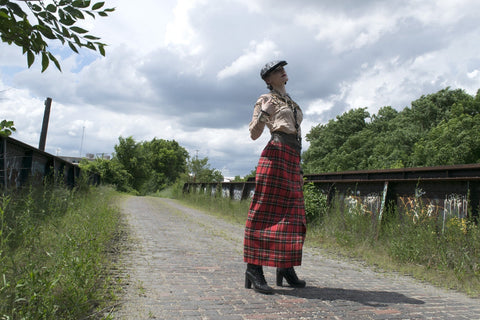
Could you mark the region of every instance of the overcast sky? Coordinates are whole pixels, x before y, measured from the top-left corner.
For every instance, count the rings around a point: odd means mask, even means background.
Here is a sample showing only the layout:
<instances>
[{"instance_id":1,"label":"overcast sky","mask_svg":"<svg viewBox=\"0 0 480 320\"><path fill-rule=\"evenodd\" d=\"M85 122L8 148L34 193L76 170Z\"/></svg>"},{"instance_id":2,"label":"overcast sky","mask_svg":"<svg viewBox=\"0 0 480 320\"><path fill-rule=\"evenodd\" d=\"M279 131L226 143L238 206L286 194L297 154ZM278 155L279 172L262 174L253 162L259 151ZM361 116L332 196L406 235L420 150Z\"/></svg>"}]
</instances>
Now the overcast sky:
<instances>
[{"instance_id":1,"label":"overcast sky","mask_svg":"<svg viewBox=\"0 0 480 320\"><path fill-rule=\"evenodd\" d=\"M38 147L46 97L53 99L45 151L55 155L72 156L113 152L119 137L132 137L138 142L156 138L176 141L193 156L208 157L211 167L221 170L225 177L243 176L252 171L270 135L266 132L256 141L250 140L248 128L256 98L267 90L259 75L261 67L270 60L285 59L289 79L287 90L304 111L303 134L307 134L313 126L326 123L349 109L367 107L371 114L388 105L401 110L424 94L433 93L447 87L463 89L474 96L480 87L480 0L411 1L405 0L336 0L187 0L183 1L157 0L106 0L106 7L115 7L116 11L107 18L90 19L83 25L108 45L105 57L85 49L78 55L56 43L49 45L62 65L63 73L53 66L41 74L39 60L28 70L20 48L0 43L0 119L14 120L17 131L12 137L33 146Z\"/></svg>"}]
</instances>

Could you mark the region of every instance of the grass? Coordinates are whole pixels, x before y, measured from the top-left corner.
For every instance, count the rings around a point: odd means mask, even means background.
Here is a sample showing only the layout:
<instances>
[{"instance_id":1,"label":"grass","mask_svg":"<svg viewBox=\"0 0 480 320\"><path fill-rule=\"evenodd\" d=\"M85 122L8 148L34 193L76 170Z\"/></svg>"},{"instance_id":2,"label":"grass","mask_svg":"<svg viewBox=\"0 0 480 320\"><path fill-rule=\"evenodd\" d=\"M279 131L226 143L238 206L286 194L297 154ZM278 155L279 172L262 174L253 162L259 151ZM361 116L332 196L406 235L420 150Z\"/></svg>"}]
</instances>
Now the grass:
<instances>
[{"instance_id":1,"label":"grass","mask_svg":"<svg viewBox=\"0 0 480 320\"><path fill-rule=\"evenodd\" d=\"M331 208L326 215L310 227L311 233L309 240L310 245L322 247L348 257L359 259L380 270L399 272L444 288L457 290L472 296L480 296L480 274L479 227L472 223L468 225L468 230L463 228L455 218L449 220L446 229L442 231L439 225L437 217L430 217L423 220L414 222L408 214L404 215L392 211L380 226L372 223L372 217L361 212L342 212L335 208Z\"/></svg>"},{"instance_id":2,"label":"grass","mask_svg":"<svg viewBox=\"0 0 480 320\"><path fill-rule=\"evenodd\" d=\"M355 259L381 272L395 272L448 289L453 289L475 297L480 297L480 229L478 225L454 218L448 219L445 229L436 217L427 217L420 221L414 221L408 214L400 214L394 211L385 215L380 225L373 217L358 210L340 210L338 204L326 207L326 199L307 186L304 190L305 194L308 228L306 246L322 248L326 252L339 258ZM241 225L245 223L248 212L249 201L238 201L202 194L184 194L170 191L170 195L189 205Z\"/></svg>"},{"instance_id":3,"label":"grass","mask_svg":"<svg viewBox=\"0 0 480 320\"><path fill-rule=\"evenodd\" d=\"M110 302L115 300L115 280L110 277L109 269L112 265L111 252L115 250L115 239L118 235L120 219L119 210L110 205L117 192L105 187L86 187L70 190L60 186L30 187L32 188L0 197L0 319L87 319L109 318L103 312Z\"/></svg>"}]
</instances>

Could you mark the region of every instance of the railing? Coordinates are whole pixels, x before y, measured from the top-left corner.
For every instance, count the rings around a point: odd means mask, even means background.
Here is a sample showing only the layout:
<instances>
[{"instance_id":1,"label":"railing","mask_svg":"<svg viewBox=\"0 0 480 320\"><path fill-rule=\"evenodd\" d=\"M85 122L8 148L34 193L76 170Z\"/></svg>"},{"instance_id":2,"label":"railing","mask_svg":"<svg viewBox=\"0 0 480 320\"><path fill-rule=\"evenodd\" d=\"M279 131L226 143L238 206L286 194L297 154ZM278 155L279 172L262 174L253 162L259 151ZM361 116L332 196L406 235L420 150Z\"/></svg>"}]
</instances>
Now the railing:
<instances>
[{"instance_id":1,"label":"railing","mask_svg":"<svg viewBox=\"0 0 480 320\"><path fill-rule=\"evenodd\" d=\"M70 187L74 186L80 174L80 169L77 165L28 145L10 137L0 137L0 187L4 190L19 188L28 182L36 184L43 183L45 177L52 177ZM91 176L91 182L98 183L98 176Z\"/></svg>"},{"instance_id":2,"label":"railing","mask_svg":"<svg viewBox=\"0 0 480 320\"><path fill-rule=\"evenodd\" d=\"M480 164L466 165L378 170L354 171L316 174L305 175L306 183L312 182L320 191L326 195L329 202L335 197L344 207L344 211L360 207L380 220L387 206L394 205L401 211L420 217L424 215L449 217L454 216L465 219L469 213L474 217L478 217L480 190ZM221 191L222 196L238 200L244 200L252 197L256 183L252 180L244 182L203 183L185 183L184 192L200 192L216 194Z\"/></svg>"}]
</instances>

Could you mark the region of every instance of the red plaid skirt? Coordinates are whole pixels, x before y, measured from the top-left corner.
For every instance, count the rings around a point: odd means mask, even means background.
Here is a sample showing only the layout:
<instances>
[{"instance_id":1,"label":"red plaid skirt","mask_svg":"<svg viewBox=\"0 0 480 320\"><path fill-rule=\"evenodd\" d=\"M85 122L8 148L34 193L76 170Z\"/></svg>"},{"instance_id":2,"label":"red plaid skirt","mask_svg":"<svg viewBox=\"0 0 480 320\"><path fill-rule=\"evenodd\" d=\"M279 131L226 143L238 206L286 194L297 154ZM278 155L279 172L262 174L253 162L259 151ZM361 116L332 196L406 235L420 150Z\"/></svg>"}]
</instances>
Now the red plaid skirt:
<instances>
[{"instance_id":1,"label":"red plaid skirt","mask_svg":"<svg viewBox=\"0 0 480 320\"><path fill-rule=\"evenodd\" d=\"M250 207L245 229L244 246L244 261L251 264L283 268L301 265L302 249L306 232L306 225L305 210L300 169L300 154L288 145L277 142L270 141L263 151L257 167L255 192Z\"/></svg>"}]
</instances>

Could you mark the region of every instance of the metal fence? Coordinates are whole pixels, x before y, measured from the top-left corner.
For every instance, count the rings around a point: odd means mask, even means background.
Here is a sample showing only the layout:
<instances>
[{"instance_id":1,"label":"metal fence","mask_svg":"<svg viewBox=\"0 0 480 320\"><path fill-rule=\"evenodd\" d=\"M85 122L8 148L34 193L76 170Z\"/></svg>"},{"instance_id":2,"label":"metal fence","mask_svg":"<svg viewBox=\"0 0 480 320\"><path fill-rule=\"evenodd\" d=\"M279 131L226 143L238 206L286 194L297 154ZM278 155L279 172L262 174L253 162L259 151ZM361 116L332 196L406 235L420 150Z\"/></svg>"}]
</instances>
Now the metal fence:
<instances>
[{"instance_id":1,"label":"metal fence","mask_svg":"<svg viewBox=\"0 0 480 320\"><path fill-rule=\"evenodd\" d=\"M64 183L66 186L73 187L80 175L80 170L78 166L70 162L9 137L0 137L0 185L3 191L19 188L27 183L39 184L43 183L45 178L50 177L59 183ZM98 182L98 177L93 176L91 181Z\"/></svg>"},{"instance_id":2,"label":"metal fence","mask_svg":"<svg viewBox=\"0 0 480 320\"><path fill-rule=\"evenodd\" d=\"M412 215L415 220L428 216L442 217L444 221L450 217L466 218L469 213L474 217L478 217L480 190L480 164L466 165L378 170L355 171L314 174L305 175L306 183L312 183L325 195L330 203L335 198L342 206L343 211L357 210L360 208L364 212L380 219L388 206L395 206L401 212ZM226 197L237 200L241 200L251 198L254 192L255 182L252 180L243 182L203 183L185 183L183 192L199 192Z\"/></svg>"}]
</instances>

